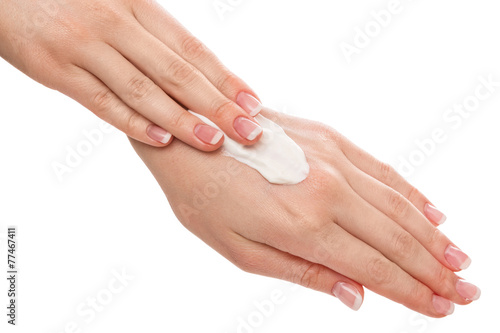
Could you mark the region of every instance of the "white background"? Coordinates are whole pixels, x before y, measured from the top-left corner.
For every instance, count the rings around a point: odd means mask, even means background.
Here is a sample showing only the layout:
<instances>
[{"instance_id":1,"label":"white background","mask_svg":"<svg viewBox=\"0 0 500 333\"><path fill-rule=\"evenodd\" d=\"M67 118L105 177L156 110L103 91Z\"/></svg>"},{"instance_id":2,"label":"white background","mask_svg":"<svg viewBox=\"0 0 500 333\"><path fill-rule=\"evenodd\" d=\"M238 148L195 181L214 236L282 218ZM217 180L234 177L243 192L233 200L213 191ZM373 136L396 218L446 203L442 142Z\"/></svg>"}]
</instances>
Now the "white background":
<instances>
[{"instance_id":1,"label":"white background","mask_svg":"<svg viewBox=\"0 0 500 333\"><path fill-rule=\"evenodd\" d=\"M60 182L50 165L56 161L64 163L68 146L74 148L85 139L83 132L98 128L100 122L93 114L63 95L42 87L0 60L0 150L0 231L5 234L6 225L18 225L19 265L19 324L13 332L61 333L73 320L82 332L237 332L239 318L259 320L254 302L268 300L274 289L283 293L284 304L277 304L271 314L245 332L460 332L470 332L480 326L498 329L498 263L499 197L500 87L456 128L442 118L447 109L473 95L480 75L500 80L499 5L495 0L459 1L401 0L401 12L348 63L339 46L343 42L353 44L356 26L362 29L373 19L369 12L387 8L389 1L337 1L233 0L233 10L219 17L211 0L162 1L166 8L212 49L236 73L247 81L266 104L281 111L326 122L379 158L398 166L399 159L420 156L415 141L428 139L436 128L444 129L447 139L427 155L408 178L449 216L442 230L473 258L472 266L461 275L482 288L482 299L466 307L457 307L454 315L438 321L424 317L368 291L360 312L352 312L335 298L279 281L243 273L180 226L154 179L130 147L125 137L114 130ZM103 296L114 271L124 270L135 278L88 323L76 310L88 297ZM6 331L6 285L3 277L0 284L1 332ZM0 253L2 272L7 249L3 238Z\"/></svg>"}]
</instances>

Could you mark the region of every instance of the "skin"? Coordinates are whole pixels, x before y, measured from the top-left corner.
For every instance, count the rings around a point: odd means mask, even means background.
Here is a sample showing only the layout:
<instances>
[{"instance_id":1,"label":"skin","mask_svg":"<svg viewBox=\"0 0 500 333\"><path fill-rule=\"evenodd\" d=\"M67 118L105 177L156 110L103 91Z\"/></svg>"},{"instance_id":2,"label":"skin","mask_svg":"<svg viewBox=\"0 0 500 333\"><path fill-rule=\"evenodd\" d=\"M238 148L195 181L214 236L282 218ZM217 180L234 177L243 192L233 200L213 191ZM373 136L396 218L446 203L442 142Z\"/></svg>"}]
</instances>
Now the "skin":
<instances>
[{"instance_id":1,"label":"skin","mask_svg":"<svg viewBox=\"0 0 500 333\"><path fill-rule=\"evenodd\" d=\"M246 106L240 107L236 102L240 93L248 93L256 98L255 94L244 82L225 67L214 54L184 28L156 2L145 0L85 0L20 0L0 2L0 56L30 77L48 87L59 91L74 99L103 119L138 141L154 146L164 146L172 142L161 143L148 136L148 129L155 125L191 146L204 151L214 151L222 145L223 139L213 145L202 141L195 134L195 129L201 120L186 112L185 107L208 117L233 139L242 144L250 145L258 141L261 135L249 141L235 130L236 118L243 117L255 123Z\"/></svg>"},{"instance_id":2,"label":"skin","mask_svg":"<svg viewBox=\"0 0 500 333\"><path fill-rule=\"evenodd\" d=\"M387 165L375 159L334 130L321 124L264 110L262 114L279 124L304 150L311 169L307 179L296 185L273 185L266 181L257 171L226 156L219 151L207 154L193 149L178 141L163 149L154 148L132 140L133 147L148 167L162 188L174 212L183 225L233 263L245 271L290 281L331 295L333 286L340 281L349 283L363 295L363 286L409 308L431 317L444 317L433 307L432 298L436 294L463 306L471 302L458 294L455 287L459 278L444 257L445 248L452 242L423 215L424 205L430 201Z\"/></svg>"},{"instance_id":3,"label":"skin","mask_svg":"<svg viewBox=\"0 0 500 333\"><path fill-rule=\"evenodd\" d=\"M154 1L142 0L77 1L73 0L20 0L0 2L0 56L35 80L74 99L131 137L134 147L159 182L179 220L191 231L239 267L249 272L283 279L330 294L337 281L348 283L364 295L363 286L421 313L435 317L441 317L432 304L433 295L437 294L458 304L471 303L456 292L457 276L444 257L444 250L451 242L424 215L424 207L429 201L389 167L359 149L335 131L320 124L266 112L267 116L277 121L304 150L311 167L310 176L295 187L271 185L254 170L216 152L208 154L201 151L215 151L223 143L208 144L195 136L200 120L186 112L186 107L206 116L237 142L247 145L255 143L260 135L248 141L235 130L235 120L240 117L255 122L238 98L242 92L257 96L246 84L232 73L200 42ZM147 135L151 126L159 126L180 140L159 143Z\"/></svg>"}]
</instances>

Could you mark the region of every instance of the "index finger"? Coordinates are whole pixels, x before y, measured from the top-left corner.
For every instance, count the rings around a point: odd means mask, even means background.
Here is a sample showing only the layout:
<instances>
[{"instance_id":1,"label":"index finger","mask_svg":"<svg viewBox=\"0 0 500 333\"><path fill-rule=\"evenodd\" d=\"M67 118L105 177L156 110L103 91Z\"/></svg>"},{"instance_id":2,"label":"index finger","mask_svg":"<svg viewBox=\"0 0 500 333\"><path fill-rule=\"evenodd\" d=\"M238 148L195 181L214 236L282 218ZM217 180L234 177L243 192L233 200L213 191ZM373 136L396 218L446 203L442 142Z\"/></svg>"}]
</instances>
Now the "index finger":
<instances>
[{"instance_id":1,"label":"index finger","mask_svg":"<svg viewBox=\"0 0 500 333\"><path fill-rule=\"evenodd\" d=\"M236 103L252 116L257 115L262 109L262 105L256 93L240 78L233 73L220 61L216 55L212 52L198 39L194 36L160 5L152 1L150 2L133 2L133 7L134 15L142 26L148 31L185 60L194 66L223 94L228 98Z\"/></svg>"},{"instance_id":2,"label":"index finger","mask_svg":"<svg viewBox=\"0 0 500 333\"><path fill-rule=\"evenodd\" d=\"M445 222L446 216L436 208L434 206L429 199L413 186L391 166L378 160L350 141L345 138L342 142L342 149L347 158L358 168L369 175L400 193L406 198L432 223L437 226Z\"/></svg>"},{"instance_id":3,"label":"index finger","mask_svg":"<svg viewBox=\"0 0 500 333\"><path fill-rule=\"evenodd\" d=\"M114 38L112 45L142 72L150 78L172 98L191 110L208 118L221 128L224 133L241 144L250 145L256 142L260 137L263 130L259 124L247 113L234 102L229 99L213 86L202 73L191 64L187 62L144 29L138 24L132 22L127 29L127 35L119 35Z\"/></svg>"}]
</instances>

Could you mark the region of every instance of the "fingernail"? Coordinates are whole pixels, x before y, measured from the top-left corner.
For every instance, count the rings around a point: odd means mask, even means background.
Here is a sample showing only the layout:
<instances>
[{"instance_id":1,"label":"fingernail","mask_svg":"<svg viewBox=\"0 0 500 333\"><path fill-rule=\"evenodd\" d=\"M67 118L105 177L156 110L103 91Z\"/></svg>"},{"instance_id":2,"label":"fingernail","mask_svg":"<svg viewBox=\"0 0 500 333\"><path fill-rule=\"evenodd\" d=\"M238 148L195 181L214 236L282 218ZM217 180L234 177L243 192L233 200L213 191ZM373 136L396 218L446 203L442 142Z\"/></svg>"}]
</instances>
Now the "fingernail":
<instances>
[{"instance_id":1,"label":"fingernail","mask_svg":"<svg viewBox=\"0 0 500 333\"><path fill-rule=\"evenodd\" d=\"M458 269L463 270L469 267L471 263L471 260L466 254L456 247L450 244L446 249L445 252L445 257L449 264L455 268Z\"/></svg>"},{"instance_id":2,"label":"fingernail","mask_svg":"<svg viewBox=\"0 0 500 333\"><path fill-rule=\"evenodd\" d=\"M246 118L242 117L237 117L234 123L234 127L237 132L243 137L250 141L254 140L263 130L262 129L259 125Z\"/></svg>"},{"instance_id":3,"label":"fingernail","mask_svg":"<svg viewBox=\"0 0 500 333\"><path fill-rule=\"evenodd\" d=\"M332 291L333 295L339 299L343 303L350 308L355 311L359 310L362 304L363 300L361 295L357 289L349 283L343 282L337 282L334 286Z\"/></svg>"},{"instance_id":4,"label":"fingernail","mask_svg":"<svg viewBox=\"0 0 500 333\"><path fill-rule=\"evenodd\" d=\"M208 144L213 145L217 144L221 139L223 137L223 133L217 129L214 128L208 125L203 124L199 124L195 127L194 131L195 135L202 141Z\"/></svg>"},{"instance_id":5,"label":"fingernail","mask_svg":"<svg viewBox=\"0 0 500 333\"><path fill-rule=\"evenodd\" d=\"M456 289L459 295L468 300L475 301L479 299L481 294L481 290L479 288L472 284L467 282L460 279L459 279L456 285Z\"/></svg>"},{"instance_id":6,"label":"fingernail","mask_svg":"<svg viewBox=\"0 0 500 333\"><path fill-rule=\"evenodd\" d=\"M168 143L172 136L171 134L162 128L155 125L149 125L147 129L147 135L152 139L163 144L164 144Z\"/></svg>"},{"instance_id":7,"label":"fingernail","mask_svg":"<svg viewBox=\"0 0 500 333\"><path fill-rule=\"evenodd\" d=\"M424 212L427 218L431 221L439 225L443 224L446 220L446 216L434 206L428 203L426 203L424 207Z\"/></svg>"},{"instance_id":8,"label":"fingernail","mask_svg":"<svg viewBox=\"0 0 500 333\"><path fill-rule=\"evenodd\" d=\"M237 97L236 103L242 108L251 116L255 116L261 111L263 107L259 100L257 99L253 96L245 92L240 92Z\"/></svg>"},{"instance_id":9,"label":"fingernail","mask_svg":"<svg viewBox=\"0 0 500 333\"><path fill-rule=\"evenodd\" d=\"M450 301L449 300L444 298L437 295L433 295L432 302L435 309L439 314L446 315L446 316L451 315L454 311L454 304Z\"/></svg>"}]
</instances>

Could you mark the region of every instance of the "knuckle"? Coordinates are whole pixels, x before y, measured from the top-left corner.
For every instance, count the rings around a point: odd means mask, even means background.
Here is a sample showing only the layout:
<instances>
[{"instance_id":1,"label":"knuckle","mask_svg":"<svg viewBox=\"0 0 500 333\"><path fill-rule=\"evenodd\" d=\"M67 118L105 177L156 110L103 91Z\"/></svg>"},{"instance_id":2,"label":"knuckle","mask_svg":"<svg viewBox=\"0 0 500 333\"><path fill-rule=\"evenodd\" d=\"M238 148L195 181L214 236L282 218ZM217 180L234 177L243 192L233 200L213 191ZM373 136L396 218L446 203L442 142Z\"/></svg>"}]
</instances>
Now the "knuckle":
<instances>
[{"instance_id":1,"label":"knuckle","mask_svg":"<svg viewBox=\"0 0 500 333\"><path fill-rule=\"evenodd\" d=\"M188 63L183 60L175 60L170 66L167 71L169 79L171 83L178 87L185 87L191 83L196 77L196 72L194 67Z\"/></svg>"},{"instance_id":2,"label":"knuckle","mask_svg":"<svg viewBox=\"0 0 500 333\"><path fill-rule=\"evenodd\" d=\"M336 145L340 145L342 137L341 136L338 132L329 126L321 124L316 125L315 123L314 127L314 131L318 133L318 137L323 141L331 143L335 143Z\"/></svg>"},{"instance_id":3,"label":"knuckle","mask_svg":"<svg viewBox=\"0 0 500 333\"><path fill-rule=\"evenodd\" d=\"M242 270L249 273L257 273L259 270L259 268L261 260L255 255L251 252L245 251L238 251L233 254L232 258L235 265Z\"/></svg>"},{"instance_id":4,"label":"knuckle","mask_svg":"<svg viewBox=\"0 0 500 333\"><path fill-rule=\"evenodd\" d=\"M316 223L316 230L307 232L312 233L312 237L308 237L306 232L302 233L302 237L312 241L308 241L309 250L313 257L315 262L319 262L323 263L327 262L347 260L345 252L341 242L339 240L338 234L336 231L336 226L334 222L327 222L333 225L328 227L327 223L321 224Z\"/></svg>"},{"instance_id":5,"label":"knuckle","mask_svg":"<svg viewBox=\"0 0 500 333\"><path fill-rule=\"evenodd\" d=\"M393 279L393 269L389 261L385 259L379 258L375 258L370 260L368 264L366 269L369 277L375 284L380 285L385 285L391 283Z\"/></svg>"},{"instance_id":6,"label":"knuckle","mask_svg":"<svg viewBox=\"0 0 500 333\"><path fill-rule=\"evenodd\" d=\"M457 294L453 277L454 275L449 269L441 265L438 272L437 277L436 285L439 286L439 294L444 297L450 299L456 299L455 295Z\"/></svg>"},{"instance_id":7,"label":"knuckle","mask_svg":"<svg viewBox=\"0 0 500 333\"><path fill-rule=\"evenodd\" d=\"M124 22L125 19L122 11L117 7L113 6L110 2L102 1L96 1L86 4L93 18L97 18L92 22L97 22L104 25L101 27L109 31L109 26L115 26Z\"/></svg>"},{"instance_id":8,"label":"knuckle","mask_svg":"<svg viewBox=\"0 0 500 333\"><path fill-rule=\"evenodd\" d=\"M411 202L416 202L420 200L423 196L419 190L415 187L410 185L410 187L407 198Z\"/></svg>"},{"instance_id":9,"label":"knuckle","mask_svg":"<svg viewBox=\"0 0 500 333\"><path fill-rule=\"evenodd\" d=\"M91 26L89 26L78 20L73 17L63 17L59 19L59 23L61 27L65 27L63 31L56 31L54 36L47 36L47 38L54 37L53 43L55 42L60 46L61 44L60 42L63 38L68 45L69 46L73 47L80 52L82 46L86 47L90 44L89 42L93 40L92 36L94 32ZM67 31L70 31L72 36L71 40L67 40ZM66 48L66 53L69 53L67 49Z\"/></svg>"},{"instance_id":10,"label":"knuckle","mask_svg":"<svg viewBox=\"0 0 500 333\"><path fill-rule=\"evenodd\" d=\"M318 286L322 269L322 268L323 267L318 264L312 263L311 264L306 266L305 270L301 273L299 279L297 283L307 288L313 288L316 286Z\"/></svg>"},{"instance_id":11,"label":"knuckle","mask_svg":"<svg viewBox=\"0 0 500 333\"><path fill-rule=\"evenodd\" d=\"M151 95L153 91L155 86L154 82L145 76L135 77L128 82L127 87L129 98L133 101L138 103L142 102L146 99Z\"/></svg>"},{"instance_id":12,"label":"knuckle","mask_svg":"<svg viewBox=\"0 0 500 333\"><path fill-rule=\"evenodd\" d=\"M216 119L220 120L225 118L229 115L231 115L231 112L234 108L234 104L235 103L230 100L225 100L221 102L219 101L214 103L212 107L211 108L211 112L210 112L213 118Z\"/></svg>"},{"instance_id":13,"label":"knuckle","mask_svg":"<svg viewBox=\"0 0 500 333\"><path fill-rule=\"evenodd\" d=\"M418 308L425 307L428 302L429 293L427 287L426 289L422 283L415 279L411 279L411 285L407 288L405 288L406 293L405 294L405 300L403 303L404 306L411 307L417 305Z\"/></svg>"},{"instance_id":14,"label":"knuckle","mask_svg":"<svg viewBox=\"0 0 500 333\"><path fill-rule=\"evenodd\" d=\"M346 200L346 193L350 193L348 191L344 191L346 188L346 181L340 172L336 171L338 170L324 169L320 168L313 173L308 177L309 185L312 191L311 195L320 199L325 198L329 198L331 203L335 205L340 203Z\"/></svg>"},{"instance_id":15,"label":"knuckle","mask_svg":"<svg viewBox=\"0 0 500 333\"><path fill-rule=\"evenodd\" d=\"M408 232L404 231L395 235L393 243L394 243L393 247L394 251L396 257L402 259L409 259L415 254L417 245L415 240Z\"/></svg>"},{"instance_id":16,"label":"knuckle","mask_svg":"<svg viewBox=\"0 0 500 333\"><path fill-rule=\"evenodd\" d=\"M391 190L388 199L389 213L390 217L396 220L401 220L407 217L409 212L410 207L405 197L399 193Z\"/></svg>"},{"instance_id":17,"label":"knuckle","mask_svg":"<svg viewBox=\"0 0 500 333\"><path fill-rule=\"evenodd\" d=\"M132 135L135 133L140 133L144 129L140 126L144 123L141 122L142 118L139 114L135 112L131 112L131 114L129 115L125 124L125 129L127 134Z\"/></svg>"},{"instance_id":18,"label":"knuckle","mask_svg":"<svg viewBox=\"0 0 500 333\"><path fill-rule=\"evenodd\" d=\"M198 58L206 55L207 51L207 49L201 41L199 41L196 37L192 36L189 36L184 39L182 46L183 54L185 58L190 60Z\"/></svg>"},{"instance_id":19,"label":"knuckle","mask_svg":"<svg viewBox=\"0 0 500 333\"><path fill-rule=\"evenodd\" d=\"M217 80L216 86L218 90L224 93L225 92L232 92L238 90L238 88L241 84L240 78L228 70L224 70L219 80Z\"/></svg>"},{"instance_id":20,"label":"knuckle","mask_svg":"<svg viewBox=\"0 0 500 333\"><path fill-rule=\"evenodd\" d=\"M378 166L380 178L381 181L386 184L390 186L396 174L396 172L394 168L390 165L386 163L378 161Z\"/></svg>"},{"instance_id":21,"label":"knuckle","mask_svg":"<svg viewBox=\"0 0 500 333\"><path fill-rule=\"evenodd\" d=\"M426 239L426 245L430 246L428 247L433 247L440 241L443 236L443 235L440 230L434 227L432 227L431 229L430 227L429 233L425 239Z\"/></svg>"},{"instance_id":22,"label":"knuckle","mask_svg":"<svg viewBox=\"0 0 500 333\"><path fill-rule=\"evenodd\" d=\"M298 232L298 234L314 236L318 236L322 240L326 239L325 231L329 228L325 228L327 223L324 219L318 218L313 218L303 217L301 218L294 219L294 224L295 228Z\"/></svg>"},{"instance_id":23,"label":"knuckle","mask_svg":"<svg viewBox=\"0 0 500 333\"><path fill-rule=\"evenodd\" d=\"M105 89L97 92L92 98L92 105L96 113L104 113L111 108L111 104L113 99L113 95L111 91L107 89Z\"/></svg>"},{"instance_id":24,"label":"knuckle","mask_svg":"<svg viewBox=\"0 0 500 333\"><path fill-rule=\"evenodd\" d=\"M180 129L184 127L186 120L185 121L186 116L184 112L182 111L180 112L176 112L172 113L169 117L169 124L171 125L171 129L172 128Z\"/></svg>"}]
</instances>

